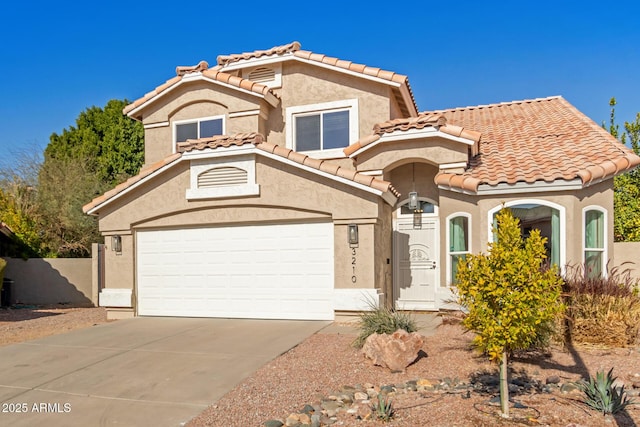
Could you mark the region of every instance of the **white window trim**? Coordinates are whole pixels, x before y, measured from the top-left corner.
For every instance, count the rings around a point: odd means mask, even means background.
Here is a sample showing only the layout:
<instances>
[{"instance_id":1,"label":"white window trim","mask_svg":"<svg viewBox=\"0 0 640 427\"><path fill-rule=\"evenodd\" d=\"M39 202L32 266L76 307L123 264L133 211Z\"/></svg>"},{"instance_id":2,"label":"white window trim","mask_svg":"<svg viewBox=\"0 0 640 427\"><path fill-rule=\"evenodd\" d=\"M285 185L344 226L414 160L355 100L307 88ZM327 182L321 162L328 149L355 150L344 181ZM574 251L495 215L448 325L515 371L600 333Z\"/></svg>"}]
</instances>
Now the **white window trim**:
<instances>
[{"instance_id":1,"label":"white window trim","mask_svg":"<svg viewBox=\"0 0 640 427\"><path fill-rule=\"evenodd\" d=\"M255 165L255 155L246 155L233 158L221 158L197 159L191 160L190 177L190 188L186 190L186 200L210 199L249 196L260 195L260 190L259 186L256 182ZM198 189L198 176L202 173L214 168L219 168L222 167L233 167L247 171L247 183L239 185L230 185L225 187Z\"/></svg>"},{"instance_id":2,"label":"white window trim","mask_svg":"<svg viewBox=\"0 0 640 427\"><path fill-rule=\"evenodd\" d=\"M586 258L585 254L587 250L592 251L599 251L603 252L601 269L603 277L607 277L606 265L608 260L608 243L607 226L608 222L607 214L607 210L601 206L595 205L590 205L582 208L582 265L586 267ZM598 211L603 213L603 248L586 248L586 213L589 211Z\"/></svg>"},{"instance_id":3,"label":"white window trim","mask_svg":"<svg viewBox=\"0 0 640 427\"><path fill-rule=\"evenodd\" d=\"M286 120L286 147L295 150L295 145L294 132L295 134L294 119L295 115L300 114L330 112L333 110L349 110L349 145L355 143L359 137L359 124L358 99L349 99L347 100L335 101L323 103L305 105L301 106L288 107L285 114ZM321 159L326 158L346 157L343 151L344 147L335 149L306 151L302 152L310 156Z\"/></svg>"},{"instance_id":4,"label":"white window trim","mask_svg":"<svg viewBox=\"0 0 640 427\"><path fill-rule=\"evenodd\" d=\"M226 134L226 124L225 115L218 115L214 116L201 117L193 119L176 120L172 122L172 131L173 149L173 153L177 153L177 125L193 123L199 123L203 121L222 119L222 135ZM198 133L199 131L199 125L198 128Z\"/></svg>"},{"instance_id":5,"label":"white window trim","mask_svg":"<svg viewBox=\"0 0 640 427\"><path fill-rule=\"evenodd\" d=\"M564 206L555 203L540 199L517 199L519 200L510 201L496 206L488 211L487 224L488 240L489 244L493 242L493 218L495 214L502 209L524 204L537 204L553 208L559 211L560 217L560 236L559 267L562 274L564 274L566 269L566 248L567 244L566 233L566 210Z\"/></svg>"},{"instance_id":6,"label":"white window trim","mask_svg":"<svg viewBox=\"0 0 640 427\"><path fill-rule=\"evenodd\" d=\"M423 197L418 197L418 201L425 201L430 203L434 205L434 213L425 213L423 212L421 216L424 218L433 217L439 217L439 207L435 201L429 198ZM397 203L398 209L397 207L396 217L400 219L404 219L413 218L413 214L401 214L401 207L409 202L409 197Z\"/></svg>"},{"instance_id":7,"label":"white window trim","mask_svg":"<svg viewBox=\"0 0 640 427\"><path fill-rule=\"evenodd\" d=\"M456 212L447 216L445 220L445 227L446 263L446 284L448 288L452 285L451 279L452 266L451 259L451 255L468 254L472 254L472 215L466 212ZM468 227L467 234L468 243L467 241L468 250L463 252L450 252L450 222L452 219L458 217L467 217L467 224Z\"/></svg>"}]
</instances>

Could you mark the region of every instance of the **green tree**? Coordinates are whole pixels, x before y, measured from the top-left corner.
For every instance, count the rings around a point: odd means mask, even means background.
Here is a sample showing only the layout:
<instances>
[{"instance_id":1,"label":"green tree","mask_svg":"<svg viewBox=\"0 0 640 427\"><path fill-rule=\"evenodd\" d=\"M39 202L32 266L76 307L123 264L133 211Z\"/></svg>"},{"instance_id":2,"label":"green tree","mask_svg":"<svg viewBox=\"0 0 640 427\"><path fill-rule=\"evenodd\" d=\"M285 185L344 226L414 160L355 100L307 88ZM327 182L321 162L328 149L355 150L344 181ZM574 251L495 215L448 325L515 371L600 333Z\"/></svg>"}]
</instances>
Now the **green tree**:
<instances>
[{"instance_id":1,"label":"green tree","mask_svg":"<svg viewBox=\"0 0 640 427\"><path fill-rule=\"evenodd\" d=\"M142 124L122 115L122 108L128 104L127 100L110 100L104 108L93 106L80 113L76 121L76 125L63 130L62 134L53 133L44 152L44 161L39 172L37 189L39 212L39 225L44 240L57 256L86 256L90 254L91 243L101 241L96 219L82 213L82 206L115 185L138 172L144 160L144 132Z\"/></svg>"},{"instance_id":2,"label":"green tree","mask_svg":"<svg viewBox=\"0 0 640 427\"><path fill-rule=\"evenodd\" d=\"M634 170L614 177L614 241L640 241L640 170ZM640 113L637 113L634 122L625 122L622 131L616 122L615 107L617 103L615 98L611 98L609 105L611 106L609 124L601 124L606 130L624 144L629 141L631 147L636 154L640 155Z\"/></svg>"},{"instance_id":3,"label":"green tree","mask_svg":"<svg viewBox=\"0 0 640 427\"><path fill-rule=\"evenodd\" d=\"M53 160L73 159L86 162L86 169L96 174L100 181L112 185L116 184L130 176L137 174L144 161L144 132L142 124L122 114L123 108L129 103L125 100L110 100L104 108L93 106L80 113L76 121L76 125L63 130L61 135L53 133L50 138L50 142L45 151L44 159L45 164Z\"/></svg>"},{"instance_id":4,"label":"green tree","mask_svg":"<svg viewBox=\"0 0 640 427\"><path fill-rule=\"evenodd\" d=\"M468 255L459 267L456 278L456 287L460 304L469 311L463 322L463 326L476 333L474 344L493 361L499 364L501 405L503 416L509 417L507 368L509 355L513 350L528 349L537 342L562 309L561 295L562 279L553 268L545 268L546 251L544 245L546 239L541 237L539 230L533 230L525 241L522 237L519 222L512 214L506 207L497 214L496 242L489 244L488 254Z\"/></svg>"}]
</instances>

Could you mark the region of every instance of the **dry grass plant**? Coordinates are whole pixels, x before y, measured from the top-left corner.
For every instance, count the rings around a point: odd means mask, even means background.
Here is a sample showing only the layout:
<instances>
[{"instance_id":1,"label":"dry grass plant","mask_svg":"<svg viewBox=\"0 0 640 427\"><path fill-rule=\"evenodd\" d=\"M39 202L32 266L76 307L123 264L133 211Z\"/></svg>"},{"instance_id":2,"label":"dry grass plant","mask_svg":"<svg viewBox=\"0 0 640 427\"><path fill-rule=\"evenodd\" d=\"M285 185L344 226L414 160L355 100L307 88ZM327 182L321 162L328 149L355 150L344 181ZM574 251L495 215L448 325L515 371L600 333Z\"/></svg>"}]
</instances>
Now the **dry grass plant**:
<instances>
[{"instance_id":1,"label":"dry grass plant","mask_svg":"<svg viewBox=\"0 0 640 427\"><path fill-rule=\"evenodd\" d=\"M619 347L637 344L640 336L640 296L638 292L639 283L631 278L629 269L624 269L624 265L613 267L607 264L607 275L601 277L585 278L585 265L569 266L565 275L565 295L569 333L572 343L596 344Z\"/></svg>"}]
</instances>

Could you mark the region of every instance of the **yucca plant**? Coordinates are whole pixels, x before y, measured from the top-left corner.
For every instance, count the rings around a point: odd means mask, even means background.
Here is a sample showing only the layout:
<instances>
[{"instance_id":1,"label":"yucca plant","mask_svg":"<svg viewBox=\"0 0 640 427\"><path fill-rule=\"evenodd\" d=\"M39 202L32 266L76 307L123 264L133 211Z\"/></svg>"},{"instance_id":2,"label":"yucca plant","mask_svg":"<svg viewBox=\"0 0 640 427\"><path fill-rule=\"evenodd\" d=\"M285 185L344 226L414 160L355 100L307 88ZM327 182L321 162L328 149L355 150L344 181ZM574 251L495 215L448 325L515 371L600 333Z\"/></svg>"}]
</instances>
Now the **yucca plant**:
<instances>
[{"instance_id":1,"label":"yucca plant","mask_svg":"<svg viewBox=\"0 0 640 427\"><path fill-rule=\"evenodd\" d=\"M390 421L395 415L395 410L393 406L392 400L387 397L389 396L383 396L382 394L378 394L377 399L377 403L371 406L374 418L386 422Z\"/></svg>"},{"instance_id":2,"label":"yucca plant","mask_svg":"<svg viewBox=\"0 0 640 427\"><path fill-rule=\"evenodd\" d=\"M604 371L598 371L595 378L591 376L588 381L583 380L577 384L581 391L585 394L584 403L590 407L605 414L614 414L624 409L630 404L634 403L626 394L623 386L614 386L614 383L617 378L613 376L613 367L605 376Z\"/></svg>"}]
</instances>

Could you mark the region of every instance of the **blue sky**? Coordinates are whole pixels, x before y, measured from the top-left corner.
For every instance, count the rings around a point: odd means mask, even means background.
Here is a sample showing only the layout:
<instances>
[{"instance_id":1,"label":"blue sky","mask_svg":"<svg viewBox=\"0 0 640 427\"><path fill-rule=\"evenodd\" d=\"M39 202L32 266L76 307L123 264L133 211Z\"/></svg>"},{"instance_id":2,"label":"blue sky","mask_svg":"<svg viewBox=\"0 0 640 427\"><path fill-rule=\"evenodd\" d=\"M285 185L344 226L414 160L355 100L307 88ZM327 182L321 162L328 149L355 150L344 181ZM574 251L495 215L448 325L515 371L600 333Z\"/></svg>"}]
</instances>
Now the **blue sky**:
<instances>
[{"instance_id":1,"label":"blue sky","mask_svg":"<svg viewBox=\"0 0 640 427\"><path fill-rule=\"evenodd\" d=\"M495 1L421 2L369 2L327 1L320 3L281 2L158 2L69 2L38 4L11 2L0 14L0 147L6 160L25 150L44 149L51 134L73 125L78 114L88 106L103 106L112 98L135 100L176 74L176 65L192 65L203 59L214 65L217 55L244 52L299 41L304 49L408 75L420 110L436 109L560 95L598 123L608 118L610 96L618 99L617 115L620 122L633 119L640 108L640 2L631 0L606 2L574 1L499 2Z\"/></svg>"}]
</instances>

